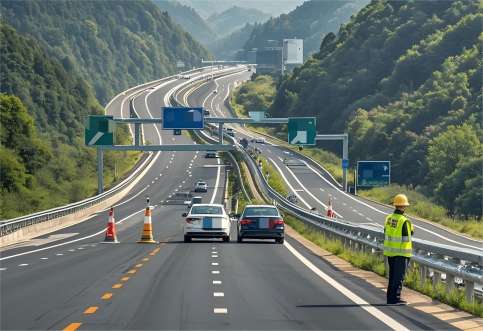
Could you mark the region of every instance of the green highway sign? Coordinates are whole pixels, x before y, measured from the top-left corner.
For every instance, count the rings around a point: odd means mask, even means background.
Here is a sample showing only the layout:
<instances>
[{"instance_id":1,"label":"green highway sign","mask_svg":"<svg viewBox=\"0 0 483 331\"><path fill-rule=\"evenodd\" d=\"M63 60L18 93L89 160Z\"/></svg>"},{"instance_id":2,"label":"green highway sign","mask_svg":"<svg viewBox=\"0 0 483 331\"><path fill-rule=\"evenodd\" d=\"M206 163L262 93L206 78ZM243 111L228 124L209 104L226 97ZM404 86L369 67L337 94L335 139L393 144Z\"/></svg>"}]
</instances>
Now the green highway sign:
<instances>
[{"instance_id":1,"label":"green highway sign","mask_svg":"<svg viewBox=\"0 0 483 331\"><path fill-rule=\"evenodd\" d=\"M114 132L115 124L113 120L113 116L97 115L89 115L86 125L85 132L85 144L88 146L97 146L114 145Z\"/></svg>"},{"instance_id":2,"label":"green highway sign","mask_svg":"<svg viewBox=\"0 0 483 331\"><path fill-rule=\"evenodd\" d=\"M295 145L315 145L316 131L316 117L298 117L296 118L288 118L288 143Z\"/></svg>"}]
</instances>

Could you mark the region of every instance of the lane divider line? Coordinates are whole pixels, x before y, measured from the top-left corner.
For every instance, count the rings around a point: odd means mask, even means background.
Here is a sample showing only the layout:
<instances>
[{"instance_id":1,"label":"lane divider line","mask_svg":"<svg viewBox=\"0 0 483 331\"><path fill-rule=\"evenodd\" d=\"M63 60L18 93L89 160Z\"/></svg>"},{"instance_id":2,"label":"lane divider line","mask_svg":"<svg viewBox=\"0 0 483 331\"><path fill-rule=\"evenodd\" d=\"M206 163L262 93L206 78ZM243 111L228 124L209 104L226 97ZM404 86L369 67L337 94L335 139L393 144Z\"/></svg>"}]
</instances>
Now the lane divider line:
<instances>
[{"instance_id":1,"label":"lane divider line","mask_svg":"<svg viewBox=\"0 0 483 331\"><path fill-rule=\"evenodd\" d=\"M114 293L108 292L107 292L105 293L101 296L102 301L103 300L110 300L112 298L113 294Z\"/></svg>"},{"instance_id":2,"label":"lane divider line","mask_svg":"<svg viewBox=\"0 0 483 331\"><path fill-rule=\"evenodd\" d=\"M79 323L78 322L74 323L70 323L67 327L62 330L64 331L74 331L78 329L82 324L83 323Z\"/></svg>"},{"instance_id":3,"label":"lane divider line","mask_svg":"<svg viewBox=\"0 0 483 331\"><path fill-rule=\"evenodd\" d=\"M89 314L93 314L98 310L98 306L91 306L87 308L84 312L84 314L89 315Z\"/></svg>"},{"instance_id":4,"label":"lane divider line","mask_svg":"<svg viewBox=\"0 0 483 331\"><path fill-rule=\"evenodd\" d=\"M291 245L286 240L283 245L301 262L329 285L336 289L338 291L361 308L386 325L393 330L404 331L409 331L408 329L391 317L387 315L377 308L373 306L330 276L322 271L300 253Z\"/></svg>"},{"instance_id":5,"label":"lane divider line","mask_svg":"<svg viewBox=\"0 0 483 331\"><path fill-rule=\"evenodd\" d=\"M114 289L118 289L123 287L123 284L122 283L119 283L115 284L111 287Z\"/></svg>"}]
</instances>

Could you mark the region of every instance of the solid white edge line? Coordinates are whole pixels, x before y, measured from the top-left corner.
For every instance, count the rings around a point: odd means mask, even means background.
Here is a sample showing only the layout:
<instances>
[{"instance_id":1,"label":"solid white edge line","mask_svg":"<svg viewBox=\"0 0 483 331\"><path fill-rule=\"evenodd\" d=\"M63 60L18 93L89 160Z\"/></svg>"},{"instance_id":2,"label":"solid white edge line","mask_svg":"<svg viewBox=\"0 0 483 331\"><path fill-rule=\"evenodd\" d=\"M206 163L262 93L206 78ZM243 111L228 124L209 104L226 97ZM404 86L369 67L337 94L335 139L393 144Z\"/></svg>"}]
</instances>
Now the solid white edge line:
<instances>
[{"instance_id":1,"label":"solid white edge line","mask_svg":"<svg viewBox=\"0 0 483 331\"><path fill-rule=\"evenodd\" d=\"M406 330L410 331L406 327L401 324L375 307L371 305L366 301L350 290L341 284L333 278L322 271L313 264L301 254L293 247L289 243L285 241L284 243L285 247L307 267L328 284L334 288L342 294L361 308L365 310L374 317L386 325L391 329L401 331Z\"/></svg>"},{"instance_id":2,"label":"solid white edge line","mask_svg":"<svg viewBox=\"0 0 483 331\"><path fill-rule=\"evenodd\" d=\"M310 196L327 210L328 206L326 205L322 202L313 194L308 190L296 176L291 169L287 166L286 167L287 171L288 171L304 191ZM343 218L344 217L340 214L338 212L334 211L335 214L341 218Z\"/></svg>"},{"instance_id":3,"label":"solid white edge line","mask_svg":"<svg viewBox=\"0 0 483 331\"><path fill-rule=\"evenodd\" d=\"M9 259L16 257L34 253L37 252L57 247L60 247L65 245L83 240L88 239L101 234L105 232L105 229L102 230L97 232L93 234L79 238L69 241L50 246L49 246L34 250L20 253L13 255L0 258L0 262L1 261ZM115 222L117 224L121 224L122 223L129 218L136 214L144 211L144 208L131 214L124 218L119 221Z\"/></svg>"},{"instance_id":4,"label":"solid white edge line","mask_svg":"<svg viewBox=\"0 0 483 331\"><path fill-rule=\"evenodd\" d=\"M215 189L214 187L212 198L211 196L210 204L213 204L216 197L217 192L220 179L221 170L220 172L221 167L218 167L217 170L217 175L215 185ZM220 165L220 158L218 158L217 161L218 165Z\"/></svg>"},{"instance_id":5,"label":"solid white edge line","mask_svg":"<svg viewBox=\"0 0 483 331\"><path fill-rule=\"evenodd\" d=\"M316 174L334 188L340 193L359 203L360 204L365 206L375 211L384 215L388 214L368 204L353 197L335 186L329 181L325 178L317 171L309 165L303 160L301 160L310 170ZM446 237L435 232L425 228L418 225L414 225L416 228L420 229L447 241L471 248L480 251L482 251L481 247L478 247L471 245L459 242Z\"/></svg>"},{"instance_id":6,"label":"solid white edge line","mask_svg":"<svg viewBox=\"0 0 483 331\"><path fill-rule=\"evenodd\" d=\"M290 183L283 173L279 166L274 162L272 158L269 157L268 159L272 162L274 166L275 166L287 185L290 189L298 198L308 209L311 209L311 207L300 195L294 188Z\"/></svg>"}]
</instances>

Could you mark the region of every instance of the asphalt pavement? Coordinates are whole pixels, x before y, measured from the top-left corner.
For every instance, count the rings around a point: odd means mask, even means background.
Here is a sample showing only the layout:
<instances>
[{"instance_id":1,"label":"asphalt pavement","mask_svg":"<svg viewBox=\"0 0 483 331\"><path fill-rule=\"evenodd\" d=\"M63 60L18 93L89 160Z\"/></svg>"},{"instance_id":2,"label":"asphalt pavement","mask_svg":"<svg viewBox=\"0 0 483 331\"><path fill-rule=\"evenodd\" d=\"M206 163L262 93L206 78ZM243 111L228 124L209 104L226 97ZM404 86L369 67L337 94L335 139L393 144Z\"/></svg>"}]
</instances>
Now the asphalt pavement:
<instances>
[{"instance_id":1,"label":"asphalt pavement","mask_svg":"<svg viewBox=\"0 0 483 331\"><path fill-rule=\"evenodd\" d=\"M224 177L216 159L205 159L202 153L182 152L159 154L148 172L115 209L120 244L101 244L108 214L104 211L86 221L45 236L60 235L61 239L34 246L19 246L0 252L0 329L5 330L45 329L90 330L124 329L135 330L381 330L390 329L405 330L452 329L449 325L432 316L404 306L386 306L384 292L328 264L291 238L283 245L261 240L250 240L240 244L235 242L236 234L232 225L232 242L223 243L219 240L196 240L192 243L184 243L182 230L184 206L166 205L162 203L176 192L192 188L196 179L205 179L210 189L203 197L218 202L222 202ZM229 87L241 78L233 75L204 85L185 96L191 106L210 105L216 112L223 111L223 103ZM140 117L156 117L167 97L181 81L173 81L137 95L134 105ZM154 245L136 243L141 233L146 194L152 199L154 236L161 243ZM145 129L145 139L157 143L161 137L163 143L194 143L186 136L173 136L171 132L156 130L153 125ZM127 115L127 102L117 100L111 104L111 113ZM211 83L218 87L218 93L213 93Z\"/></svg>"}]
</instances>

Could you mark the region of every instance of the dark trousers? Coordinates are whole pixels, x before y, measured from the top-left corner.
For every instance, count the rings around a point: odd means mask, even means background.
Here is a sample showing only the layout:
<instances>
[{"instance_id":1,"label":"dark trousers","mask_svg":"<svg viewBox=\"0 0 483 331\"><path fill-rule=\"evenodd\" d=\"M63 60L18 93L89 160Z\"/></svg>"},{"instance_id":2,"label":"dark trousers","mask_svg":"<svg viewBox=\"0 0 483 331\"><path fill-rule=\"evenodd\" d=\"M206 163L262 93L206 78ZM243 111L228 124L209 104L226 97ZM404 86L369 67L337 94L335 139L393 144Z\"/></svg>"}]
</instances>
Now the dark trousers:
<instances>
[{"instance_id":1,"label":"dark trousers","mask_svg":"<svg viewBox=\"0 0 483 331\"><path fill-rule=\"evenodd\" d=\"M400 300L400 296L405 275L409 260L409 258L401 256L396 256L392 257L388 257L389 271L389 279L387 291L387 304L396 303Z\"/></svg>"}]
</instances>

